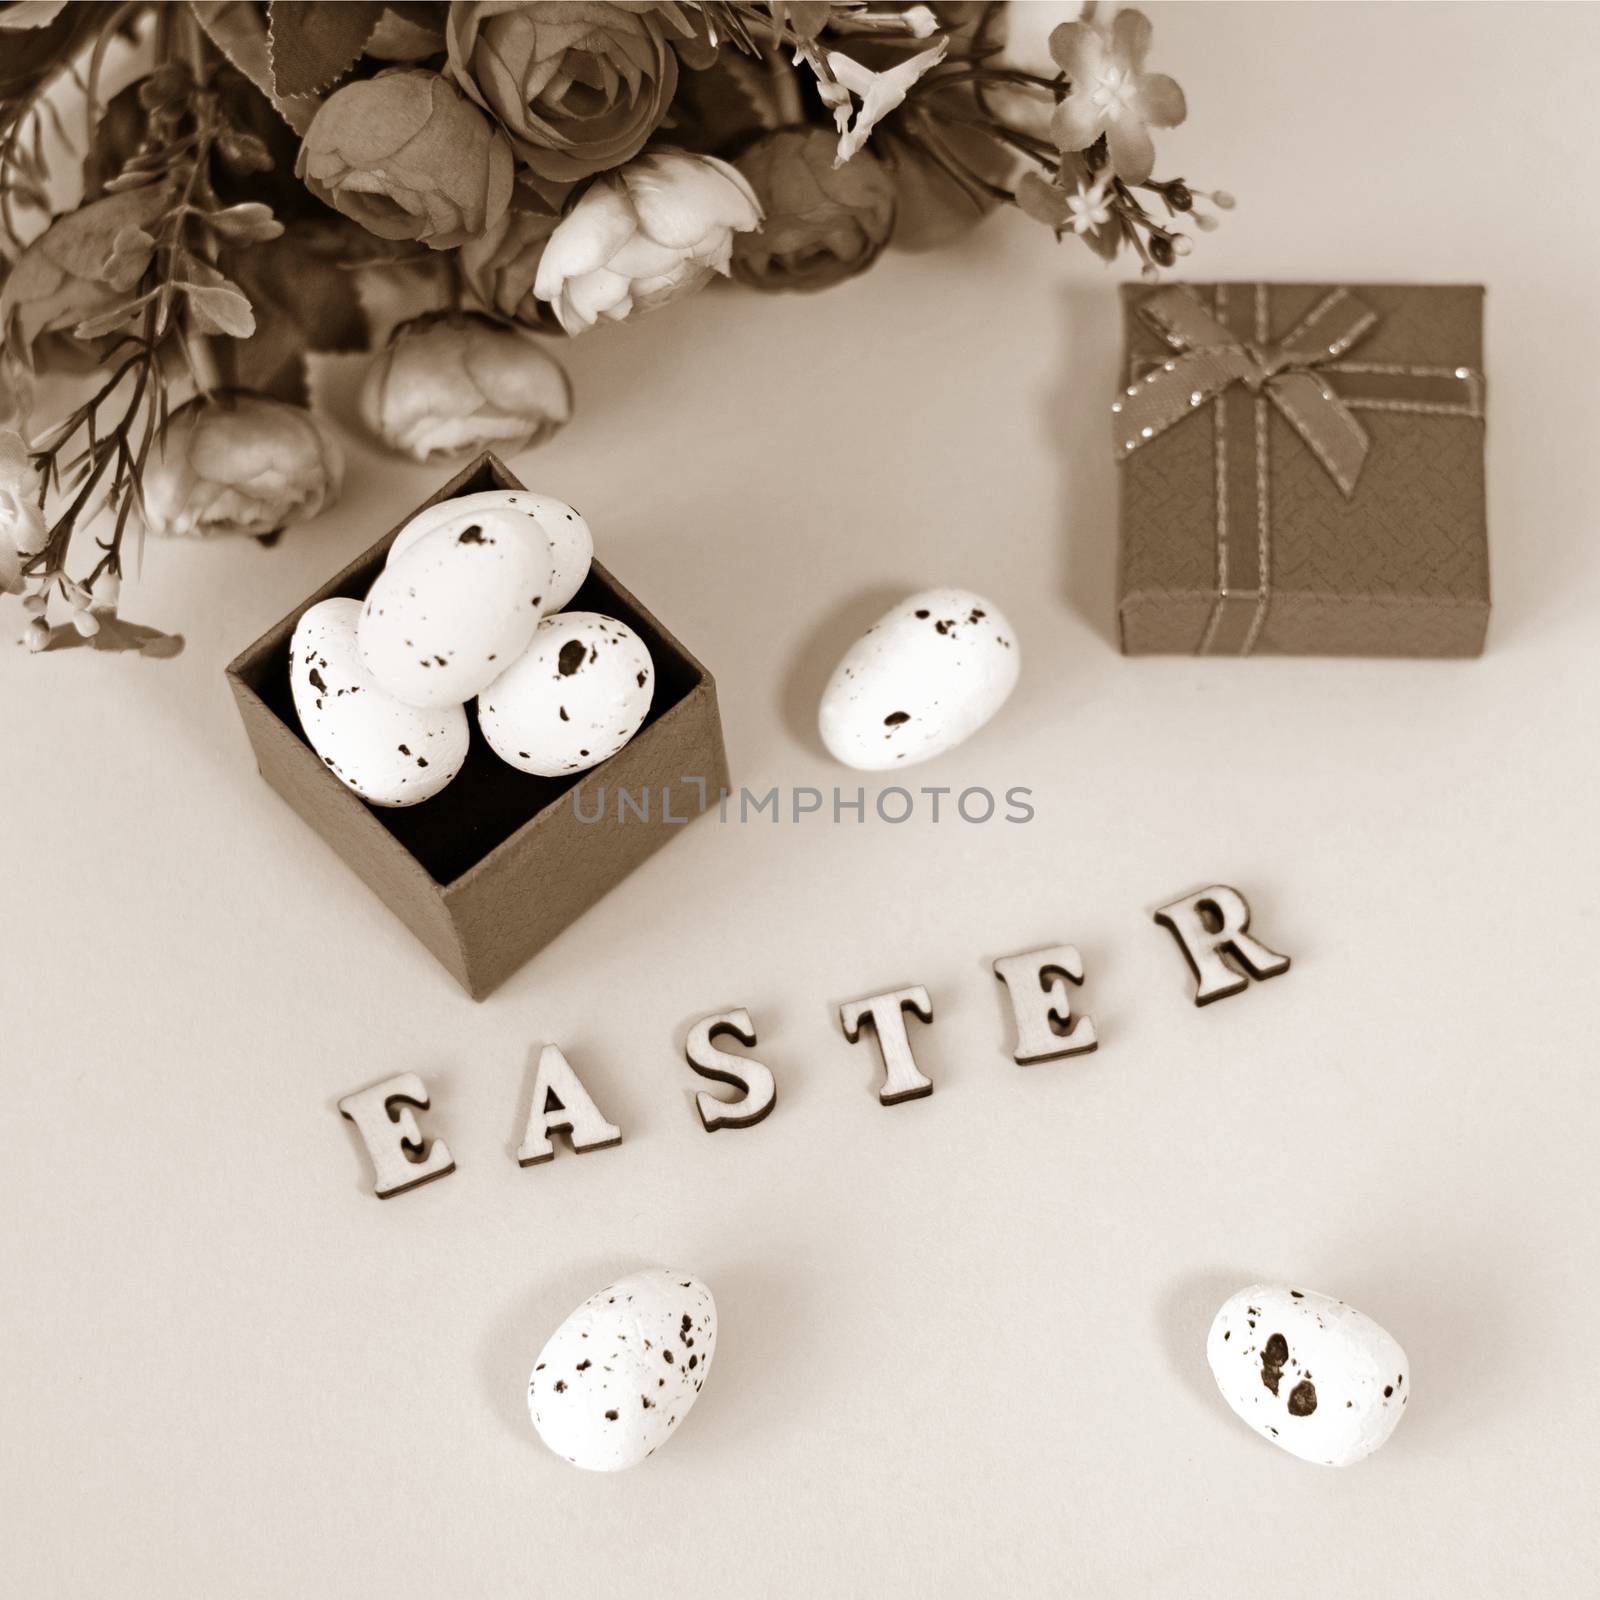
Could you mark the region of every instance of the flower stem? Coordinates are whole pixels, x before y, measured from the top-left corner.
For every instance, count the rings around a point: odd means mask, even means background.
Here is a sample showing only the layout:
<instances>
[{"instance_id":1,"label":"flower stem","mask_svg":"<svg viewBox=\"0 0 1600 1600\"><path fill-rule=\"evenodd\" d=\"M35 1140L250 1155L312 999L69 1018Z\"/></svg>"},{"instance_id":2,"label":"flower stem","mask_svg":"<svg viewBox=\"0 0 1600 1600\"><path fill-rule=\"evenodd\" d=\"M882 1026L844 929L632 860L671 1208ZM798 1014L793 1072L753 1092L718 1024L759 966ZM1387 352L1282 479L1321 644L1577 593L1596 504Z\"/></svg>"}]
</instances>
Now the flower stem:
<instances>
[{"instance_id":1,"label":"flower stem","mask_svg":"<svg viewBox=\"0 0 1600 1600\"><path fill-rule=\"evenodd\" d=\"M775 53L767 57L778 127L785 127L803 124L806 120L797 75L779 54Z\"/></svg>"},{"instance_id":2,"label":"flower stem","mask_svg":"<svg viewBox=\"0 0 1600 1600\"><path fill-rule=\"evenodd\" d=\"M929 114L943 122L980 131L1028 156L1046 166L1059 165L1059 151L1047 142L1012 128L1007 124L956 115L929 105L926 109Z\"/></svg>"}]
</instances>

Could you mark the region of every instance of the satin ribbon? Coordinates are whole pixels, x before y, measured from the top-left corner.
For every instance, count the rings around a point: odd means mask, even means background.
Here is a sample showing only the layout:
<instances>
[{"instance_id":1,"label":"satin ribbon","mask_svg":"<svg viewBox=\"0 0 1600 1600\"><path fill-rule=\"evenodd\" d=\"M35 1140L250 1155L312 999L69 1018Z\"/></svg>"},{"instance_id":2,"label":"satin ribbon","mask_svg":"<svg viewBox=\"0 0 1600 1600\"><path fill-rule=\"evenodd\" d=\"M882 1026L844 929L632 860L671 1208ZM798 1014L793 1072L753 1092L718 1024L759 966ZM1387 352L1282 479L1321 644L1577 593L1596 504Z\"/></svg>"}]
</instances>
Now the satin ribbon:
<instances>
[{"instance_id":1,"label":"satin ribbon","mask_svg":"<svg viewBox=\"0 0 1600 1600\"><path fill-rule=\"evenodd\" d=\"M1312 369L1345 354L1378 320L1377 314L1343 289L1335 290L1283 340L1263 345L1235 340L1233 333L1187 292L1175 287L1158 291L1140 306L1141 314L1175 351L1183 352L1129 387L1112 411L1118 416L1120 453L1125 456L1237 382L1271 401L1319 459L1346 497L1352 496L1369 448L1368 435L1335 393Z\"/></svg>"},{"instance_id":2,"label":"satin ribbon","mask_svg":"<svg viewBox=\"0 0 1600 1600\"><path fill-rule=\"evenodd\" d=\"M1122 461L1193 413L1216 406L1217 594L1199 649L1202 654L1220 646L1248 655L1260 635L1270 597L1268 407L1276 408L1347 499L1352 498L1372 443L1354 413L1358 409L1482 417L1482 376L1474 369L1346 362L1340 359L1378 323L1380 315L1345 288L1332 289L1284 338L1268 338L1269 289L1253 285L1253 338L1242 338L1227 324L1228 286L1217 286L1215 315L1188 289L1169 286L1143 300L1138 311L1175 354L1136 377L1112 406L1117 458Z\"/></svg>"}]
</instances>

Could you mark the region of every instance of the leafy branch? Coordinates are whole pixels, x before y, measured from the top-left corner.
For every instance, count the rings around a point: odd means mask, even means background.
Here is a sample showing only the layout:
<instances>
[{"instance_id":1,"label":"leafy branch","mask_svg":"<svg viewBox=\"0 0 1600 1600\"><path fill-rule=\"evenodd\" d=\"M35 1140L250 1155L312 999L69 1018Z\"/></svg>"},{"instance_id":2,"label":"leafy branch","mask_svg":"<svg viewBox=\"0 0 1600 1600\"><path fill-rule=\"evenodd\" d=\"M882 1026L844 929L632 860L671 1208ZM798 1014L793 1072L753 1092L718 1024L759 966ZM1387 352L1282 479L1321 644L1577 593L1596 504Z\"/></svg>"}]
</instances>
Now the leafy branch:
<instances>
[{"instance_id":1,"label":"leafy branch","mask_svg":"<svg viewBox=\"0 0 1600 1600\"><path fill-rule=\"evenodd\" d=\"M116 230L109 255L94 269L111 300L72 328L73 340L97 349L109 373L99 387L38 439L30 454L39 474L41 510L52 491L69 497L50 522L43 546L23 565L23 576L38 585L29 608L39 618L52 583L74 609L74 626L87 637L97 626L89 601L116 592L132 510L142 502L144 473L155 439L167 421L174 364L181 362L195 392L204 395L212 388L192 346L202 336L248 337L256 327L249 299L216 265L220 252L272 240L284 231L267 205L253 201L223 205L212 182L213 155L258 168L263 152L254 136L232 124L220 95L199 83L187 62L168 59L140 83L137 98L146 118L143 138L93 204L128 206L131 218ZM110 534L95 541L99 558L82 583L67 577L66 562L76 529L103 508L114 514ZM204 41L193 28L190 46L203 61Z\"/></svg>"}]
</instances>

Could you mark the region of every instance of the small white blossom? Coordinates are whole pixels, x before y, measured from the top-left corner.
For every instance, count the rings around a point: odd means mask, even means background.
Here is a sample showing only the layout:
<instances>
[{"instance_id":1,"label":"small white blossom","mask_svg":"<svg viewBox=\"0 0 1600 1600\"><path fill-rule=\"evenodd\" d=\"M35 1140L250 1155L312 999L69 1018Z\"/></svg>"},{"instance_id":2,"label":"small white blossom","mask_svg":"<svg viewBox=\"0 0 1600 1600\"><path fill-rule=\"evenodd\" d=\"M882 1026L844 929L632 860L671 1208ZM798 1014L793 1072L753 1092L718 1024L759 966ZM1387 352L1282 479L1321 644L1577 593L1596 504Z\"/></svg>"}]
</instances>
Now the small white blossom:
<instances>
[{"instance_id":1,"label":"small white blossom","mask_svg":"<svg viewBox=\"0 0 1600 1600\"><path fill-rule=\"evenodd\" d=\"M1071 231L1080 237L1110 223L1111 213L1108 197L1109 172L1105 172L1091 186L1080 181L1075 194L1066 197Z\"/></svg>"},{"instance_id":2,"label":"small white blossom","mask_svg":"<svg viewBox=\"0 0 1600 1600\"><path fill-rule=\"evenodd\" d=\"M827 63L836 81L833 85L818 79L824 102L832 109L840 136L835 165L842 165L862 148L875 125L902 103L913 84L944 59L948 46L948 39L941 39L936 45L882 72L871 71L850 57L836 51L827 52ZM861 102L852 122L853 96Z\"/></svg>"}]
</instances>

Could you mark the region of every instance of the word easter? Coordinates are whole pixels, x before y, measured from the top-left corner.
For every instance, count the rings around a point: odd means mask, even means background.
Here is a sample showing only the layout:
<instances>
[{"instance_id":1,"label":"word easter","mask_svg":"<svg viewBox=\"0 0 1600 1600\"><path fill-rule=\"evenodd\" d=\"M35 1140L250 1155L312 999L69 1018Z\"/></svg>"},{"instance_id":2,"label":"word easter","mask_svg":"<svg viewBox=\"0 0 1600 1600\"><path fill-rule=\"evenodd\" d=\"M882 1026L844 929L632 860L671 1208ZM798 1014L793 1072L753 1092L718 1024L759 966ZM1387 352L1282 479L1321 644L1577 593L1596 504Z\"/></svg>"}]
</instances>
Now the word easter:
<instances>
[{"instance_id":1,"label":"word easter","mask_svg":"<svg viewBox=\"0 0 1600 1600\"><path fill-rule=\"evenodd\" d=\"M1171 931L1196 980L1195 1003L1203 1006L1244 990L1250 979L1266 979L1288 971L1290 960L1249 935L1249 905L1235 889L1218 885L1175 901L1155 912L1155 921ZM1093 1051L1099 1042L1091 1015L1074 1015L1068 985L1083 985L1085 973L1081 956L1073 945L1060 945L995 960L993 970L1006 989L1015 1021L1014 1061L1025 1066ZM339 1100L340 1113L354 1124L372 1163L377 1197L387 1198L451 1173L455 1162L444 1140L425 1138L414 1112L430 1108L427 1090L419 1075L407 1071ZM704 1017L689 1030L684 1051L695 1074L738 1091L733 1101L700 1091L695 1105L705 1131L754 1126L770 1114L776 1103L775 1075L764 1063L718 1048L718 1038L735 1038L748 1050L758 1043L750 1012L737 1008ZM539 1055L525 1132L516 1159L524 1167L554 1158L553 1134L564 1134L574 1153L619 1145L622 1131L605 1118L558 1045L546 1044ZM917 984L843 1004L839 1014L845 1038L855 1044L870 1026L883 1067L879 1103L892 1105L930 1095L935 1085L917 1066L904 1021L908 1010L929 1025L934 1013L927 988Z\"/></svg>"}]
</instances>

